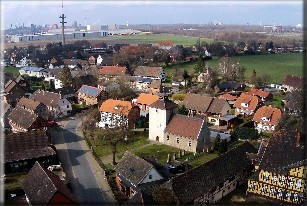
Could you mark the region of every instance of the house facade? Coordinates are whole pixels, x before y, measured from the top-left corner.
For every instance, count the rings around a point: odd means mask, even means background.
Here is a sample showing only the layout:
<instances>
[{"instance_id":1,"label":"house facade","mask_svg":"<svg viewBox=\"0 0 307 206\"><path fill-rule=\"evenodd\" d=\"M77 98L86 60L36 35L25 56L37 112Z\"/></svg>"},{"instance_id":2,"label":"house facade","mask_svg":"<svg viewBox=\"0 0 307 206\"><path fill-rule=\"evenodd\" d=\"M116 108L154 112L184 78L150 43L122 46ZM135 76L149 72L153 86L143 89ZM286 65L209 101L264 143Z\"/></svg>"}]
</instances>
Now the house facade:
<instances>
[{"instance_id":1,"label":"house facade","mask_svg":"<svg viewBox=\"0 0 307 206\"><path fill-rule=\"evenodd\" d=\"M201 205L213 203L221 199L244 183L252 172L252 161L247 158L246 152L254 152L257 150L250 143L246 142L239 146L200 166L190 170L183 174L172 178L166 185L172 190L180 205L191 205L189 204Z\"/></svg>"},{"instance_id":2,"label":"house facade","mask_svg":"<svg viewBox=\"0 0 307 206\"><path fill-rule=\"evenodd\" d=\"M282 114L282 112L279 108L275 108L270 106L261 106L256 112L253 118L254 124L259 133L262 132L271 132L275 131L276 127L278 124Z\"/></svg>"},{"instance_id":3,"label":"house facade","mask_svg":"<svg viewBox=\"0 0 307 206\"><path fill-rule=\"evenodd\" d=\"M140 115L140 111L139 107L133 107L131 103L132 102L127 101L108 99L102 103L99 109L99 110L101 114L101 118L100 122L96 125L102 128L103 128L107 127L112 128L125 124L131 127L135 124Z\"/></svg>"},{"instance_id":4,"label":"house facade","mask_svg":"<svg viewBox=\"0 0 307 206\"><path fill-rule=\"evenodd\" d=\"M149 105L153 103L159 99L159 96L154 94L141 93L138 97L134 103L140 107L140 115L146 117L148 115L149 111Z\"/></svg>"},{"instance_id":5,"label":"house facade","mask_svg":"<svg viewBox=\"0 0 307 206\"><path fill-rule=\"evenodd\" d=\"M164 69L161 67L157 67L141 66L137 66L139 67L135 68L134 73L133 75L139 77L145 78L154 79L164 80L165 76Z\"/></svg>"},{"instance_id":6,"label":"house facade","mask_svg":"<svg viewBox=\"0 0 307 206\"><path fill-rule=\"evenodd\" d=\"M261 160L258 169L248 180L248 186L247 191L249 195L257 196L274 200L278 203L289 204L297 204L302 205L306 203L306 184L307 178L306 149L306 138L305 134L297 133L294 131L278 131L268 140L268 144L264 152L257 154Z\"/></svg>"},{"instance_id":7,"label":"house facade","mask_svg":"<svg viewBox=\"0 0 307 206\"><path fill-rule=\"evenodd\" d=\"M21 107L15 107L8 116L9 121L9 125L10 125L13 132L26 132L31 130L40 129L46 129L47 127L47 121L40 117L36 114L35 113Z\"/></svg>"},{"instance_id":8,"label":"house facade","mask_svg":"<svg viewBox=\"0 0 307 206\"><path fill-rule=\"evenodd\" d=\"M243 93L238 97L234 105L236 115L242 114L243 115L253 115L255 112L261 105L259 97L256 96Z\"/></svg>"},{"instance_id":9,"label":"house facade","mask_svg":"<svg viewBox=\"0 0 307 206\"><path fill-rule=\"evenodd\" d=\"M5 102L9 104L14 107L15 107L19 99L25 95L25 91L16 81L11 79L4 85L4 93L3 98L4 102Z\"/></svg>"},{"instance_id":10,"label":"house facade","mask_svg":"<svg viewBox=\"0 0 307 206\"><path fill-rule=\"evenodd\" d=\"M130 198L134 196L139 190L141 185L152 182L158 181L163 179L163 177L153 165L145 160L139 157L128 151L127 151L120 162L119 162L115 168L116 174L116 184L120 191Z\"/></svg>"},{"instance_id":11,"label":"house facade","mask_svg":"<svg viewBox=\"0 0 307 206\"><path fill-rule=\"evenodd\" d=\"M23 67L19 70L19 74L22 75L27 75L37 77L44 77L45 71L45 69L44 68L34 67Z\"/></svg>"},{"instance_id":12,"label":"house facade","mask_svg":"<svg viewBox=\"0 0 307 206\"><path fill-rule=\"evenodd\" d=\"M168 145L188 151L193 152L199 152L208 151L210 146L210 134L209 129L206 123L203 119L191 117L186 116L177 114L173 116L169 123L167 125L164 132L164 144Z\"/></svg>"},{"instance_id":13,"label":"house facade","mask_svg":"<svg viewBox=\"0 0 307 206\"><path fill-rule=\"evenodd\" d=\"M61 94L50 92L42 90L38 90L36 91L28 98L40 102L47 106L49 114L49 117L52 119L56 119L62 117L64 117L70 114L72 110L72 106L70 102L65 98L62 98Z\"/></svg>"},{"instance_id":14,"label":"house facade","mask_svg":"<svg viewBox=\"0 0 307 206\"><path fill-rule=\"evenodd\" d=\"M99 70L98 69L98 74L99 74L101 79L108 80L113 80L119 77L130 76L127 68L123 66L101 66Z\"/></svg>"},{"instance_id":15,"label":"house facade","mask_svg":"<svg viewBox=\"0 0 307 206\"><path fill-rule=\"evenodd\" d=\"M17 107L19 107L27 110L31 112L36 114L46 120L48 119L48 110L46 106L42 103L38 101L33 100L28 98L22 97L17 104Z\"/></svg>"},{"instance_id":16,"label":"house facade","mask_svg":"<svg viewBox=\"0 0 307 206\"><path fill-rule=\"evenodd\" d=\"M94 87L86 85L82 85L82 87L78 90L77 94L78 92L77 96L79 103L83 103L87 106L96 105L102 101L107 99L108 97L108 93L101 89Z\"/></svg>"}]
</instances>

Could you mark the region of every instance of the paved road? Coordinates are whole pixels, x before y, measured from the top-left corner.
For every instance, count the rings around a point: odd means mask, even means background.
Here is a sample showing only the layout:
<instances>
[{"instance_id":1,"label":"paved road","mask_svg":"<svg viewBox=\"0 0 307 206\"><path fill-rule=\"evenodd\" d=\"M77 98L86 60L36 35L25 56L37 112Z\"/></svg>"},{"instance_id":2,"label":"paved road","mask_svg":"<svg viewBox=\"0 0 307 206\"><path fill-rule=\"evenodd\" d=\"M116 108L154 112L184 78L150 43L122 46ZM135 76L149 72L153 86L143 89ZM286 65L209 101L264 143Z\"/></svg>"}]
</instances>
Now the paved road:
<instances>
[{"instance_id":1,"label":"paved road","mask_svg":"<svg viewBox=\"0 0 307 206\"><path fill-rule=\"evenodd\" d=\"M58 152L59 157L63 165L63 168L72 184L72 189L79 203L83 205L93 205L97 204L101 205L114 204L115 202L110 189L107 182L104 178L103 171L98 164L91 154L88 149L89 149L82 137L77 135L77 127L80 123L79 119L62 122L64 128L59 131L53 131L53 140Z\"/></svg>"}]
</instances>

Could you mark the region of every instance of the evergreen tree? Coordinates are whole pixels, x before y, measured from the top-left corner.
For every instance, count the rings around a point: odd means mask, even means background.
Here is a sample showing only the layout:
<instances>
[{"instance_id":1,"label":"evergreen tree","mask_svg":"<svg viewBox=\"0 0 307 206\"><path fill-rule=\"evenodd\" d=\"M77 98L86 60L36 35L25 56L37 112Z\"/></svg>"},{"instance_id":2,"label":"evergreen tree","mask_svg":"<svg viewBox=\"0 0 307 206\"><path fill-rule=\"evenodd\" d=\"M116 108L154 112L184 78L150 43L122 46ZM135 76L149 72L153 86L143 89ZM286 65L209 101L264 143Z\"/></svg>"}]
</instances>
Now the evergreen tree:
<instances>
[{"instance_id":1,"label":"evergreen tree","mask_svg":"<svg viewBox=\"0 0 307 206\"><path fill-rule=\"evenodd\" d=\"M214 143L213 150L216 151L217 151L221 142L220 134L218 133L214 141Z\"/></svg>"},{"instance_id":2,"label":"evergreen tree","mask_svg":"<svg viewBox=\"0 0 307 206\"><path fill-rule=\"evenodd\" d=\"M67 67L65 67L62 71L61 73L60 80L62 82L62 86L64 87L68 87L72 86L72 77L70 69Z\"/></svg>"},{"instance_id":3,"label":"evergreen tree","mask_svg":"<svg viewBox=\"0 0 307 206\"><path fill-rule=\"evenodd\" d=\"M256 72L254 69L250 77L250 84L252 84L256 86L257 80Z\"/></svg>"}]
</instances>

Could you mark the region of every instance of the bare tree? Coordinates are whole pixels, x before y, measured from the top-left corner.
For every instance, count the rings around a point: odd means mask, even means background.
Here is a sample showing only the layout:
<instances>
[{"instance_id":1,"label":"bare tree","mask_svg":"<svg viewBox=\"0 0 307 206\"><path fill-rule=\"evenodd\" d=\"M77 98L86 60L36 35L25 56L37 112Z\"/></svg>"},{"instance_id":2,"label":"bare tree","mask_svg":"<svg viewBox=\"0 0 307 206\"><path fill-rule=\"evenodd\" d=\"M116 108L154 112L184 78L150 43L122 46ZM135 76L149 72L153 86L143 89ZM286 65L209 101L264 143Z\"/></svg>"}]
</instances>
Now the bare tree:
<instances>
[{"instance_id":1,"label":"bare tree","mask_svg":"<svg viewBox=\"0 0 307 206\"><path fill-rule=\"evenodd\" d=\"M128 108L118 105L115 109L117 110L116 113L109 113L108 117L111 123L111 124L103 128L97 128L95 132L94 138L97 140L98 139L102 140L102 141L105 145L109 145L112 149L112 164L114 165L116 164L116 160L117 146L119 143L129 141L132 137L132 133L130 129L129 130L129 126L128 122L129 122L127 110Z\"/></svg>"}]
</instances>

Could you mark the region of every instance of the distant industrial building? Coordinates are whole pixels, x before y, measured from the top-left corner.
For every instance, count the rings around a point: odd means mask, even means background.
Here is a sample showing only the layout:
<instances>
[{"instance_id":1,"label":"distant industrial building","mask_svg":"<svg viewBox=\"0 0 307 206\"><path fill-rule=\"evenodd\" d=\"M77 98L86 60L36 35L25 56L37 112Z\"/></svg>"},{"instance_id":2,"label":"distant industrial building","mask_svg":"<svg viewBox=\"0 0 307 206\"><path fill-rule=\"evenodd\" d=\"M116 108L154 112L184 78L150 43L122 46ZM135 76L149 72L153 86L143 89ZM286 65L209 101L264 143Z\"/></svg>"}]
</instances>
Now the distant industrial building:
<instances>
[{"instance_id":1,"label":"distant industrial building","mask_svg":"<svg viewBox=\"0 0 307 206\"><path fill-rule=\"evenodd\" d=\"M84 30L76 31L75 28L65 28L65 40L72 39L92 38L107 37L105 36L120 35L137 35L143 32L137 30L125 29L121 29L116 25L107 25L109 26L103 25L87 25L87 26L86 30ZM28 42L32 41L51 40L57 40L61 41L62 39L61 29L57 29L53 28L55 29L51 29L46 33L42 33L27 35L15 35L11 36L11 42Z\"/></svg>"}]
</instances>

